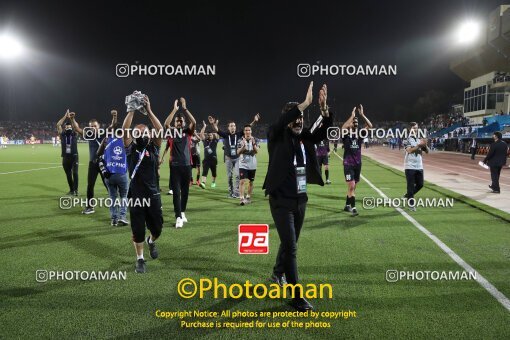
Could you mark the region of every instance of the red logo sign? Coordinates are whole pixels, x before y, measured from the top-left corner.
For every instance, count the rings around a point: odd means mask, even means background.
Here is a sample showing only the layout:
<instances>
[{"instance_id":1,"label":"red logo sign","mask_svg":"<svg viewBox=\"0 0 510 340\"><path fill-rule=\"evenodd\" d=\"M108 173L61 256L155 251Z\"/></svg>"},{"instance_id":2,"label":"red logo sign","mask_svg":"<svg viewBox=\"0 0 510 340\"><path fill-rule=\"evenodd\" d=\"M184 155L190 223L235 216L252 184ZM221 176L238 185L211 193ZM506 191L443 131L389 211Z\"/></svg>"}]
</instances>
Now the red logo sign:
<instances>
[{"instance_id":1,"label":"red logo sign","mask_svg":"<svg viewBox=\"0 0 510 340\"><path fill-rule=\"evenodd\" d=\"M265 224L240 224L238 234L238 248L239 254L269 254L269 225Z\"/></svg>"}]
</instances>

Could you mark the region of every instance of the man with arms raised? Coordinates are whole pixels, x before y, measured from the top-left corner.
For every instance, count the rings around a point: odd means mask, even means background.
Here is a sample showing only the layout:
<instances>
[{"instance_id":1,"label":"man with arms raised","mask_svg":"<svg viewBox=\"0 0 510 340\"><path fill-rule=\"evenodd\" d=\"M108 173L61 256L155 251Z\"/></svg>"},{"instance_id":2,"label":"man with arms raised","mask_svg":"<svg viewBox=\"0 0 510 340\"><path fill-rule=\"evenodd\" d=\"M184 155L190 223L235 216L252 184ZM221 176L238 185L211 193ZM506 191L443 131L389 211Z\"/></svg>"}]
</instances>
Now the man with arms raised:
<instances>
[{"instance_id":1,"label":"man with arms raised","mask_svg":"<svg viewBox=\"0 0 510 340\"><path fill-rule=\"evenodd\" d=\"M94 189L98 174L100 175L103 183L108 191L108 189L105 180L99 168L97 156L97 152L104 138L104 134L100 133L100 123L95 119L91 119L89 122L88 127L95 132L92 136L84 136L84 133L75 119L75 115L71 114L70 118L74 130L78 132L83 137L87 138L89 146L89 157L87 183L87 208L81 212L84 214L91 214L95 212L94 208L91 206L90 202L94 196ZM111 127L117 124L117 111L113 110L111 111L112 117L112 121L110 127Z\"/></svg>"},{"instance_id":2,"label":"man with arms raised","mask_svg":"<svg viewBox=\"0 0 510 340\"><path fill-rule=\"evenodd\" d=\"M196 125L196 120L187 108L185 99L181 97L180 102L183 110L189 122L189 127L185 127L185 119L184 115L179 115L175 117L175 123L173 127L171 125L175 115L179 108L176 100L173 109L165 121L165 129L170 129L169 137L167 141L167 147L170 151L170 169L171 189L173 192L173 204L176 221L175 228L182 228L184 223L188 222L185 212L187 207L189 189L192 173L191 167L192 163L192 156L191 147Z\"/></svg>"},{"instance_id":3,"label":"man with arms raised","mask_svg":"<svg viewBox=\"0 0 510 340\"><path fill-rule=\"evenodd\" d=\"M212 179L211 188L216 188L217 166L217 150L216 152L219 136L215 133L210 132L205 135L206 125L204 120L203 126L200 132L200 137L203 142L204 146L204 157L202 165L203 170L200 185L202 189L206 189L206 182L209 170L211 170Z\"/></svg>"},{"instance_id":4,"label":"man with arms raised","mask_svg":"<svg viewBox=\"0 0 510 340\"><path fill-rule=\"evenodd\" d=\"M163 218L161 200L157 179L159 160L158 150L161 143L161 135L151 136L150 129L144 124L137 124L134 129L130 131L134 113L131 109L123 122L124 136L124 145L127 149L128 165L131 180L129 188L130 196L132 203L129 208L133 242L137 258L135 272L140 273L146 273L146 265L143 254L144 242L148 243L151 258L156 259L158 255L155 241L161 234L163 223ZM144 106L151 123L156 131L161 132L164 128L151 109L149 98L145 95ZM145 232L146 228L150 231L150 235L145 239ZM149 200L149 205L134 203L143 202Z\"/></svg>"},{"instance_id":5,"label":"man with arms raised","mask_svg":"<svg viewBox=\"0 0 510 340\"><path fill-rule=\"evenodd\" d=\"M67 110L66 114L57 122L57 131L61 138L61 153L63 169L64 169L69 187L68 195L78 196L78 168L79 162L78 155L77 140L78 134L73 130L73 126L69 121L65 122L65 120L70 118L70 114L75 115ZM64 129L62 129L62 125L65 125Z\"/></svg>"},{"instance_id":6,"label":"man with arms raised","mask_svg":"<svg viewBox=\"0 0 510 340\"><path fill-rule=\"evenodd\" d=\"M361 158L361 147L363 139L359 136L358 119L356 116L357 107L354 107L351 115L347 121L342 125L342 138L344 151L343 160L345 181L346 181L348 189L347 190L346 203L343 211L351 212L353 217L358 215L356 207L355 192L357 184L360 179L362 163ZM372 128L372 124L364 114L363 106L360 104L359 113L360 117L363 118L368 128Z\"/></svg>"},{"instance_id":7,"label":"man with arms raised","mask_svg":"<svg viewBox=\"0 0 510 340\"><path fill-rule=\"evenodd\" d=\"M280 245L272 275L271 280L283 286L287 283L295 285L298 281L297 254L297 243L304 220L307 201L307 184L315 184L324 185L320 172L315 151L315 144L326 138L327 130L332 125L332 117L326 104L327 96L327 88L324 84L320 91L319 100L321 115L311 128L303 128L303 111L312 103L313 95L313 82L310 82L305 101L300 104L296 102L290 102L285 105L277 122L270 127L268 134L268 144L269 160L268 169L264 184L265 194L269 196L269 203L271 212L280 240ZM312 305L302 296L303 292L299 292L297 288L290 304L299 311L314 309Z\"/></svg>"},{"instance_id":8,"label":"man with arms raised","mask_svg":"<svg viewBox=\"0 0 510 340\"><path fill-rule=\"evenodd\" d=\"M221 131L218 127L218 121L211 117L209 117L209 122L212 124L213 128L218 135L223 138L223 146L229 189L229 198L239 198L239 156L237 153L237 143L242 137L244 133L243 131L236 132L236 123L232 121L229 121L227 126L228 132ZM254 119L249 125L253 126L260 119L260 115L257 113L254 118Z\"/></svg>"}]
</instances>

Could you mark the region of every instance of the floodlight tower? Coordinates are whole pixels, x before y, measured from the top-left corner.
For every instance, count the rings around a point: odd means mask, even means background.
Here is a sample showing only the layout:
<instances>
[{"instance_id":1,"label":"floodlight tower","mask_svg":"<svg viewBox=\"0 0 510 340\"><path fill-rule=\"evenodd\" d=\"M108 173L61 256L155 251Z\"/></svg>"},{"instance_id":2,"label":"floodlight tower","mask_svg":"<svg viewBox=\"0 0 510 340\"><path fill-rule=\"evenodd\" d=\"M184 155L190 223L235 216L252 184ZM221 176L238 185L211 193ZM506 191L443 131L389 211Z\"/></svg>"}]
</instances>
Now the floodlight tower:
<instances>
[{"instance_id":1,"label":"floodlight tower","mask_svg":"<svg viewBox=\"0 0 510 340\"><path fill-rule=\"evenodd\" d=\"M13 120L16 115L16 95L14 83L8 73L7 67L12 66L12 64L17 62L22 55L24 50L23 45L17 37L7 33L0 34L0 64L6 68L0 70L1 78L5 79L5 84L6 90L4 96L5 103L4 108L7 113L8 120Z\"/></svg>"}]
</instances>

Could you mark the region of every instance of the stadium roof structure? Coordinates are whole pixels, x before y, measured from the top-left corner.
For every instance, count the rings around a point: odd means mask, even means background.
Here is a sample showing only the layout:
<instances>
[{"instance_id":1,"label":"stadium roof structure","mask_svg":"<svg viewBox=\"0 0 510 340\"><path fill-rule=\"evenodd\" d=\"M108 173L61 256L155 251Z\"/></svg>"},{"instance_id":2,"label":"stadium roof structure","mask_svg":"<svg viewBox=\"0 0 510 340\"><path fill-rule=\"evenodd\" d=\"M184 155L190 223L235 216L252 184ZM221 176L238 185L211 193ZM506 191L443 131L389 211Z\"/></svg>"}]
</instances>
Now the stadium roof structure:
<instances>
[{"instance_id":1,"label":"stadium roof structure","mask_svg":"<svg viewBox=\"0 0 510 340\"><path fill-rule=\"evenodd\" d=\"M494 71L510 72L510 5L501 5L491 12L481 35L468 47L458 56L450 62L450 69L462 79L468 81L475 78Z\"/></svg>"}]
</instances>

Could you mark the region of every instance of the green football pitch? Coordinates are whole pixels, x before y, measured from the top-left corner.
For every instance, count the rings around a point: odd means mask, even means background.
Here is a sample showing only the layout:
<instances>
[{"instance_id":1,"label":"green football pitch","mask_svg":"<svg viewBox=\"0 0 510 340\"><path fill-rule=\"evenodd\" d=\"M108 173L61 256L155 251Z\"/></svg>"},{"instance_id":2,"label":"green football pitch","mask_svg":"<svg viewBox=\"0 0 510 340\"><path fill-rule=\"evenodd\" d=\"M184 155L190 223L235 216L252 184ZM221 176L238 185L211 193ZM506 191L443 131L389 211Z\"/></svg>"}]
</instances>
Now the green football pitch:
<instances>
[{"instance_id":1,"label":"green football pitch","mask_svg":"<svg viewBox=\"0 0 510 340\"><path fill-rule=\"evenodd\" d=\"M111 227L107 208L98 208L93 215L81 215L81 208L59 209L59 200L68 190L64 172L61 167L60 148L40 144L34 150L29 146L12 146L0 150L0 297L0 338L208 338L325 338L484 338L501 339L510 337L510 312L476 280L407 280L388 282L385 277L387 270L416 271L464 271L461 267L435 243L394 208L362 209L361 197L378 197L379 193L363 179L357 189L359 216L353 217L342 211L346 192L340 159L334 155L330 157L332 186L309 186L309 201L298 250L299 275L303 283L330 283L333 288L333 299L311 299L317 311L356 311L357 316L346 319L320 319L330 324L330 328L296 328L182 329L179 320L158 318L155 311L282 311L291 310L282 300L262 299L216 299L209 295L204 298L183 299L177 293L177 283L183 278L218 278L223 284L268 282L279 242L267 201L261 188L267 167L267 152L264 146L258 157L258 169L252 205L240 207L237 200L228 199L224 163L218 162L218 187L204 190L191 186L187 214L189 222L181 229L175 229L171 197L163 194L164 230L158 242L160 258L152 261L146 252L148 273L141 275L134 272L135 257L129 227ZM510 216L428 182L418 196L426 198L455 198L452 208L423 208L409 215L439 239L505 296L510 298ZM238 255L238 226L241 222L270 224L269 255ZM406 187L403 174L365 158L362 173L376 187L389 197L401 197ZM127 271L127 280L109 281L53 280L42 283L36 281L36 270L61 271ZM83 198L86 191L88 152L87 144L80 144L79 193ZM161 167L161 185L164 194L168 188L168 164ZM106 191L99 179L96 185L96 197L106 197Z\"/></svg>"}]
</instances>

